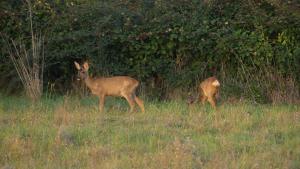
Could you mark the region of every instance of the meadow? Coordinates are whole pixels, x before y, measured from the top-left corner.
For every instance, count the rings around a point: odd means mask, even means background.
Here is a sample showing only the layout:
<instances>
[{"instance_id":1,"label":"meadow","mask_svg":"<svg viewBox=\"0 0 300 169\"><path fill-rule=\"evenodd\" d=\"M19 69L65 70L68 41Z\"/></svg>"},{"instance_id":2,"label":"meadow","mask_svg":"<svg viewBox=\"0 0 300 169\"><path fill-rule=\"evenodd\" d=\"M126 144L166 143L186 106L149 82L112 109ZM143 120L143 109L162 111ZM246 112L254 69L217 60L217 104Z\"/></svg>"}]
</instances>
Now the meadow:
<instances>
[{"instance_id":1,"label":"meadow","mask_svg":"<svg viewBox=\"0 0 300 169\"><path fill-rule=\"evenodd\" d=\"M179 169L220 168L224 169L229 168L255 168L260 169L277 168L282 169L286 168L293 169L300 168L300 106L284 104L280 105L262 104L256 104L245 101L237 102L225 102L215 111L208 105L203 106L199 105L188 106L184 101L145 101L146 112L142 113L138 111L130 113L126 102L122 99L108 98L103 113L98 112L96 97L88 97L80 98L71 96L57 97L46 97L32 104L27 98L10 96L11 97L0 96L0 168L7 169L54 169L75 168L128 169L134 168L141 169L163 168Z\"/></svg>"}]
</instances>

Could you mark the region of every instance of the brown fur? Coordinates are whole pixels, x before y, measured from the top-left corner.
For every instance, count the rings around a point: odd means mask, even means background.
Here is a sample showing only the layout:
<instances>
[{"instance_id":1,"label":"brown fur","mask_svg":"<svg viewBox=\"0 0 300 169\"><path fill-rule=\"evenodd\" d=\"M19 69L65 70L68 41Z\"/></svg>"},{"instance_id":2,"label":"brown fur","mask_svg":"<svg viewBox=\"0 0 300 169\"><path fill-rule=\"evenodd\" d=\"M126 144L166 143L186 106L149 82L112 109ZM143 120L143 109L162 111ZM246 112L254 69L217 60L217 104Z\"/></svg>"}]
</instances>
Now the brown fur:
<instances>
[{"instance_id":1,"label":"brown fur","mask_svg":"<svg viewBox=\"0 0 300 169\"><path fill-rule=\"evenodd\" d=\"M142 100L136 96L135 91L136 93L136 89L139 85L139 81L135 79L128 76L124 76L104 77L100 77L92 78L88 76L88 69L89 67L87 62L85 62L82 67L76 62L74 62L75 66L78 70L80 79L84 80L84 81L87 86L91 91L91 93L99 97L99 109L101 113L103 110L106 95L107 96L116 96L123 97L126 99L130 106L131 113L134 109L135 103L139 106L142 112L144 112L144 105Z\"/></svg>"},{"instance_id":2,"label":"brown fur","mask_svg":"<svg viewBox=\"0 0 300 169\"><path fill-rule=\"evenodd\" d=\"M220 85L220 83L219 82L216 77L210 77L201 82L201 83L198 88L199 96L199 100L203 105L207 100L210 103L213 108L216 108L216 96L219 90ZM216 85L217 84L219 84L219 85ZM215 84L214 86L214 82Z\"/></svg>"}]
</instances>

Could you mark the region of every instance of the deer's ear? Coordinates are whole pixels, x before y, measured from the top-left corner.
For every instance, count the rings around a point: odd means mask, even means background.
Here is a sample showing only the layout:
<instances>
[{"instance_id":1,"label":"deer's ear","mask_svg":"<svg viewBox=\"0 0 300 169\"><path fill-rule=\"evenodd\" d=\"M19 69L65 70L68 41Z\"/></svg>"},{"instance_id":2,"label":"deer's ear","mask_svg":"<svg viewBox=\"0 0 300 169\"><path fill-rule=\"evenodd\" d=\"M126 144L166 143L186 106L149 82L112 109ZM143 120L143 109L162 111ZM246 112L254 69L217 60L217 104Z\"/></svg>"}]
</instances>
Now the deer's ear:
<instances>
[{"instance_id":1,"label":"deer's ear","mask_svg":"<svg viewBox=\"0 0 300 169\"><path fill-rule=\"evenodd\" d=\"M88 71L87 70L89 69L89 66L87 62L84 62L83 66L84 70Z\"/></svg>"},{"instance_id":2,"label":"deer's ear","mask_svg":"<svg viewBox=\"0 0 300 169\"><path fill-rule=\"evenodd\" d=\"M80 70L81 68L79 64L75 61L74 62L76 69Z\"/></svg>"}]
</instances>

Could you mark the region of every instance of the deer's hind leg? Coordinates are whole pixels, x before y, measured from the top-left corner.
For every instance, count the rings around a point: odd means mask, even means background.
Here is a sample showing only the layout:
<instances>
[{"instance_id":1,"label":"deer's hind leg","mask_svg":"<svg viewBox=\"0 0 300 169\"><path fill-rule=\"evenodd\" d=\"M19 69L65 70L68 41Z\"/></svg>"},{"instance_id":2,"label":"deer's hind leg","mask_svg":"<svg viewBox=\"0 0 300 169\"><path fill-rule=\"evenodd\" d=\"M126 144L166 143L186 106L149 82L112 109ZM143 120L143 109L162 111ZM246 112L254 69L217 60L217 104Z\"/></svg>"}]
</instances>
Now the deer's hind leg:
<instances>
[{"instance_id":1,"label":"deer's hind leg","mask_svg":"<svg viewBox=\"0 0 300 169\"><path fill-rule=\"evenodd\" d=\"M137 96L136 95L136 90L138 85L134 86L133 88L131 88L130 92L131 90L131 96L134 100L137 105L138 105L142 112L145 112L144 103L142 99L141 99Z\"/></svg>"},{"instance_id":2,"label":"deer's hind leg","mask_svg":"<svg viewBox=\"0 0 300 169\"><path fill-rule=\"evenodd\" d=\"M209 96L208 99L208 101L215 110L216 108L216 101L214 97L215 96Z\"/></svg>"},{"instance_id":3,"label":"deer's hind leg","mask_svg":"<svg viewBox=\"0 0 300 169\"><path fill-rule=\"evenodd\" d=\"M130 112L133 112L135 105L135 103L133 98L130 94L126 94L122 96L127 100L127 101L129 104L130 108Z\"/></svg>"},{"instance_id":4,"label":"deer's hind leg","mask_svg":"<svg viewBox=\"0 0 300 169\"><path fill-rule=\"evenodd\" d=\"M199 101L203 106L204 104L207 99L207 97L203 95L200 95L199 100Z\"/></svg>"},{"instance_id":5,"label":"deer's hind leg","mask_svg":"<svg viewBox=\"0 0 300 169\"><path fill-rule=\"evenodd\" d=\"M201 103L203 106L205 102L208 98L203 91L201 87L200 86L198 90L199 92L199 98L198 98L200 103Z\"/></svg>"},{"instance_id":6,"label":"deer's hind leg","mask_svg":"<svg viewBox=\"0 0 300 169\"><path fill-rule=\"evenodd\" d=\"M143 100L138 97L135 95L133 96L135 101L140 108L142 112L145 112L144 104Z\"/></svg>"}]
</instances>

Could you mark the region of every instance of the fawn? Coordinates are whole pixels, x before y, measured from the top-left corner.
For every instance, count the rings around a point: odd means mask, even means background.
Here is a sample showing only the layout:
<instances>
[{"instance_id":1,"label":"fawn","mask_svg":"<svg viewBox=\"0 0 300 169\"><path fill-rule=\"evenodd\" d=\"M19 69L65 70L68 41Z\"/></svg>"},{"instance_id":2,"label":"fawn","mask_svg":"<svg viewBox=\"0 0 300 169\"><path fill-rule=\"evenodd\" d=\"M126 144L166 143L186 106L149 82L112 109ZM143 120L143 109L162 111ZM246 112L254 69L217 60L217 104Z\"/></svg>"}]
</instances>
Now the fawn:
<instances>
[{"instance_id":1,"label":"fawn","mask_svg":"<svg viewBox=\"0 0 300 169\"><path fill-rule=\"evenodd\" d=\"M102 112L103 110L106 95L107 96L115 96L124 97L127 101L129 104L131 113L134 109L135 103L139 106L142 112L144 112L144 105L143 101L135 95L136 90L139 85L139 81L135 79L128 76L124 76L104 77L97 77L93 78L88 75L89 64L85 61L81 67L77 62L74 62L75 66L78 71L78 75L79 79L77 80L84 80L85 83L90 90L92 94L93 94L99 97L99 111Z\"/></svg>"},{"instance_id":2,"label":"fawn","mask_svg":"<svg viewBox=\"0 0 300 169\"><path fill-rule=\"evenodd\" d=\"M216 77L212 76L214 77L210 77L201 82L198 88L199 96L199 101L203 104L204 104L206 100L210 103L212 107L216 109L216 95L218 94L219 90L220 84Z\"/></svg>"}]
</instances>

